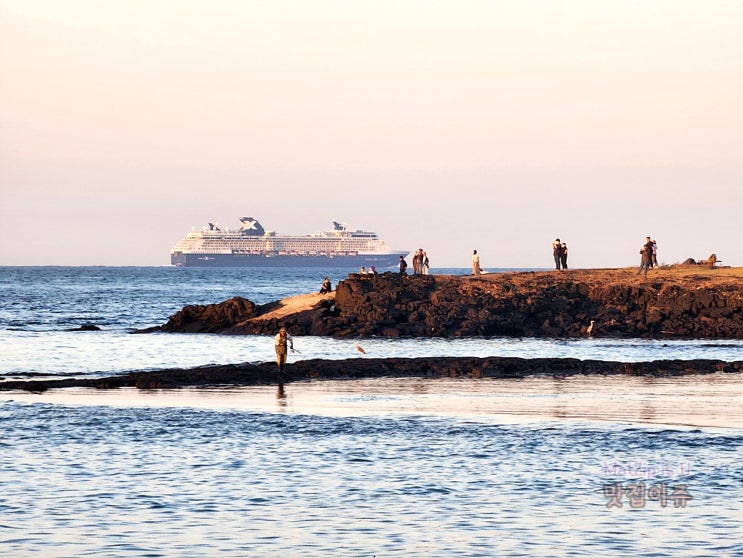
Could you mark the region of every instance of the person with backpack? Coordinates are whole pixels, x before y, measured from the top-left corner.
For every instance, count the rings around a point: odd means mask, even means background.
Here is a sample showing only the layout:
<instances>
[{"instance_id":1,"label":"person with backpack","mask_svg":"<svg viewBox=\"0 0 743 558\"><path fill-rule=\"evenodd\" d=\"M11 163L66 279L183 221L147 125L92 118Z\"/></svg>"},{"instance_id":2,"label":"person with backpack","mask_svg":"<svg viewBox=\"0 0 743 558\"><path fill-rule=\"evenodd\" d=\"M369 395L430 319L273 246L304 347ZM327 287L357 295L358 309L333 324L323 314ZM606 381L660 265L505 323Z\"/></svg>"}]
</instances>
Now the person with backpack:
<instances>
[{"instance_id":1,"label":"person with backpack","mask_svg":"<svg viewBox=\"0 0 743 558\"><path fill-rule=\"evenodd\" d=\"M399 271L401 275L406 275L407 263L402 255L399 258Z\"/></svg>"}]
</instances>

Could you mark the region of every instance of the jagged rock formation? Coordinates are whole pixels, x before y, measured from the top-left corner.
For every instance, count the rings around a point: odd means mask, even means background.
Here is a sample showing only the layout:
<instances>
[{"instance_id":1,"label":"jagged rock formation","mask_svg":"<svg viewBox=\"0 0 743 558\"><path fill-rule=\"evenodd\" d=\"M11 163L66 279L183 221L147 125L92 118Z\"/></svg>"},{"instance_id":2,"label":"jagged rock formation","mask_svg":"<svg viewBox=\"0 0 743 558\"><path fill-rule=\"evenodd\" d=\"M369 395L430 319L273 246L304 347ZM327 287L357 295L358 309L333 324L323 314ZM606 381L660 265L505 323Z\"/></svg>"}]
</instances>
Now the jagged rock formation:
<instances>
[{"instance_id":1,"label":"jagged rock formation","mask_svg":"<svg viewBox=\"0 0 743 558\"><path fill-rule=\"evenodd\" d=\"M168 322L159 329L168 332L204 333L217 332L230 327L239 321L246 320L255 316L256 305L252 301L239 297L234 297L221 303L206 305L190 305L185 307L170 318Z\"/></svg>"},{"instance_id":2,"label":"jagged rock formation","mask_svg":"<svg viewBox=\"0 0 743 558\"><path fill-rule=\"evenodd\" d=\"M593 336L622 338L642 337L743 339L743 284L740 271L719 269L686 271L670 269L653 270L647 277L638 275L634 269L615 270L572 270L564 272L533 272L494 274L475 277L426 275L406 276L390 273L373 276L352 275L339 283L333 295L308 300L312 303L294 312L278 314L272 311L283 304L279 302L259 307L244 299L234 298L219 304L186 307L162 326L143 331L213 332L231 334L272 334L285 324L294 335L312 335L345 338L377 336L392 337L462 337L485 336L542 337L576 337L584 335L591 320L595 321Z\"/></svg>"}]
</instances>

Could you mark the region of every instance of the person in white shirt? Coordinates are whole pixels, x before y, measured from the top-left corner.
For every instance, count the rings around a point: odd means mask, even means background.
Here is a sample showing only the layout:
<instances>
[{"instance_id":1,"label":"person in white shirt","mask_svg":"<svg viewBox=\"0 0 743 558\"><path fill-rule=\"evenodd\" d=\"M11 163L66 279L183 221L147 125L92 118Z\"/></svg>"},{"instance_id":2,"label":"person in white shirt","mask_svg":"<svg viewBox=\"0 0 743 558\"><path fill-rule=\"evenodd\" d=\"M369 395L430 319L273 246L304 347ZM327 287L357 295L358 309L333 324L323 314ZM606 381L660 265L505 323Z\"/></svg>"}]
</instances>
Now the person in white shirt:
<instances>
[{"instance_id":1,"label":"person in white shirt","mask_svg":"<svg viewBox=\"0 0 743 558\"><path fill-rule=\"evenodd\" d=\"M482 274L482 269L481 271L479 260L479 256L476 249L473 251L472 260L472 274L474 275L478 275Z\"/></svg>"}]
</instances>

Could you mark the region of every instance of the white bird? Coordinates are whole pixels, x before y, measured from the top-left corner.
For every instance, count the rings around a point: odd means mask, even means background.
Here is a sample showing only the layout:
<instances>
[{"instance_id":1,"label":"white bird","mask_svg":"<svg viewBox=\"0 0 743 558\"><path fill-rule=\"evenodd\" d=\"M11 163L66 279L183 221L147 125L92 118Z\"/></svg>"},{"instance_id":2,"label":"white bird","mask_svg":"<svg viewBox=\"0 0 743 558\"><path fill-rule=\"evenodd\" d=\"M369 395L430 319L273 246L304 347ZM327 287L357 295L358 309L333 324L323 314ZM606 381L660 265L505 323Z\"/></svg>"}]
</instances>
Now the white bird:
<instances>
[{"instance_id":1,"label":"white bird","mask_svg":"<svg viewBox=\"0 0 743 558\"><path fill-rule=\"evenodd\" d=\"M358 343L354 343L354 345L357 350L358 351L363 354L366 354L366 352Z\"/></svg>"},{"instance_id":2,"label":"white bird","mask_svg":"<svg viewBox=\"0 0 743 558\"><path fill-rule=\"evenodd\" d=\"M589 325L587 328L586 333L588 336L592 336L592 334L594 327L595 321L593 320L591 320Z\"/></svg>"}]
</instances>

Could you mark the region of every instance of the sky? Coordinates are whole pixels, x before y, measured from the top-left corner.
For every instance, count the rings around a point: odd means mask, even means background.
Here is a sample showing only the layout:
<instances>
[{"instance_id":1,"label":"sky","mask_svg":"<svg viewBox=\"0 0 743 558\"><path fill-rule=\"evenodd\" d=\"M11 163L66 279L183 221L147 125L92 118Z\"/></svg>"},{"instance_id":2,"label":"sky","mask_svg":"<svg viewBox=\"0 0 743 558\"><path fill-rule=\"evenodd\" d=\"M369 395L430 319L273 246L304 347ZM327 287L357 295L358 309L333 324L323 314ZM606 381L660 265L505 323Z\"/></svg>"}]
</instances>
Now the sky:
<instances>
[{"instance_id":1,"label":"sky","mask_svg":"<svg viewBox=\"0 0 743 558\"><path fill-rule=\"evenodd\" d=\"M726 265L743 266L743 7L739 0L313 0L64 0L0 0L0 265L169 265L169 249L189 231L211 222L237 229L240 217L251 216L279 234L307 234L330 229L333 220L377 232L393 249L426 249L433 267L468 267L475 248L484 268L552 267L551 243L557 236L567 243L571 268L609 268L639 265L639 249L647 235L656 239L660 264L716 255Z\"/></svg>"}]
</instances>

